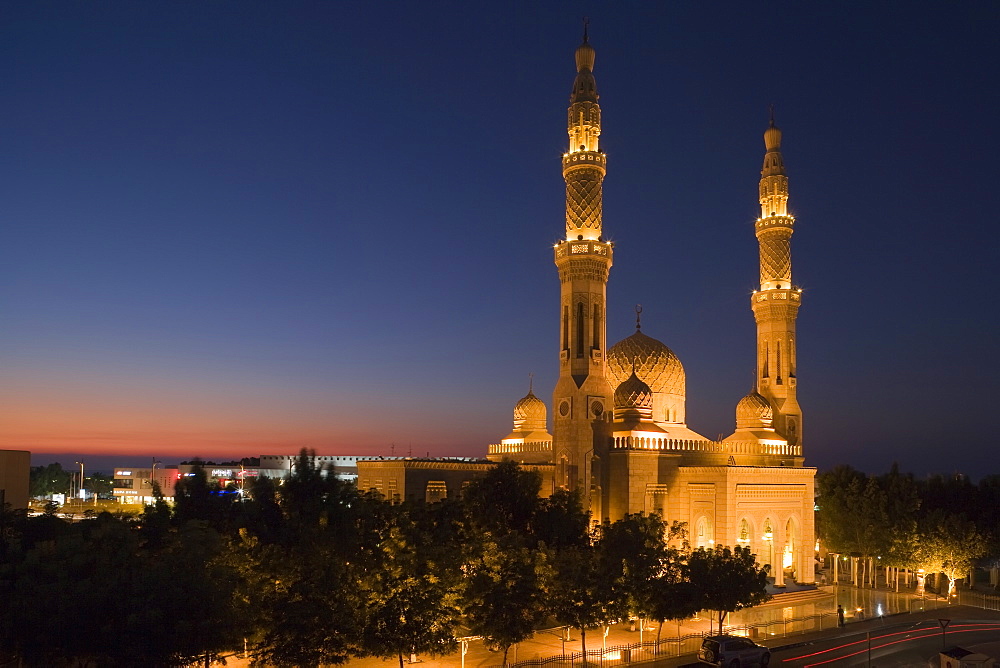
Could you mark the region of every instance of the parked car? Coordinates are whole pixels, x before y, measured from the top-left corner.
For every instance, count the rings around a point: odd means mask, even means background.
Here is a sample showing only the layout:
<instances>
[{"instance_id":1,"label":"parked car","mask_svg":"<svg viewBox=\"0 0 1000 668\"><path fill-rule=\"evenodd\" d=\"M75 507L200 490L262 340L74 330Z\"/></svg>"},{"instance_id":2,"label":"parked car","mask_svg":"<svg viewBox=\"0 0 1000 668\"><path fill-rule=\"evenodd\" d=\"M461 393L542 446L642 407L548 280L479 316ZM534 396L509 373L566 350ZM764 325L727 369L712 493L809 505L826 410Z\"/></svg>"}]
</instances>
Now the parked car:
<instances>
[{"instance_id":1,"label":"parked car","mask_svg":"<svg viewBox=\"0 0 1000 668\"><path fill-rule=\"evenodd\" d=\"M705 638L697 655L700 662L722 668L745 668L751 666L768 666L770 659L770 652L768 648L757 644L745 637L726 635L717 635Z\"/></svg>"}]
</instances>

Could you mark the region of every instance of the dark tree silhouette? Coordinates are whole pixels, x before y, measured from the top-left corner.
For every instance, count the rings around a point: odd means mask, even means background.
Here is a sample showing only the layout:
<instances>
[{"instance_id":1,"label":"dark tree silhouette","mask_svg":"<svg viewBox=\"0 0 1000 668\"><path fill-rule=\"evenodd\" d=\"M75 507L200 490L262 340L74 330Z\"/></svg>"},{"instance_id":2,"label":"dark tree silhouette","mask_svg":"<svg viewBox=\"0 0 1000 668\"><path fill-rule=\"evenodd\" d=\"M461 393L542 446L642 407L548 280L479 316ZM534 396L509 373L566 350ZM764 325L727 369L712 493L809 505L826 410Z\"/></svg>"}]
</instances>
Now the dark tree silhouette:
<instances>
[{"instance_id":1,"label":"dark tree silhouette","mask_svg":"<svg viewBox=\"0 0 1000 668\"><path fill-rule=\"evenodd\" d=\"M713 610L717 612L718 627L721 631L726 615L732 612L762 604L771 598L767 591L767 570L758 565L750 549L738 546L734 548L717 546L713 549L700 548L691 553L688 564L689 577L697 592L699 609Z\"/></svg>"}]
</instances>

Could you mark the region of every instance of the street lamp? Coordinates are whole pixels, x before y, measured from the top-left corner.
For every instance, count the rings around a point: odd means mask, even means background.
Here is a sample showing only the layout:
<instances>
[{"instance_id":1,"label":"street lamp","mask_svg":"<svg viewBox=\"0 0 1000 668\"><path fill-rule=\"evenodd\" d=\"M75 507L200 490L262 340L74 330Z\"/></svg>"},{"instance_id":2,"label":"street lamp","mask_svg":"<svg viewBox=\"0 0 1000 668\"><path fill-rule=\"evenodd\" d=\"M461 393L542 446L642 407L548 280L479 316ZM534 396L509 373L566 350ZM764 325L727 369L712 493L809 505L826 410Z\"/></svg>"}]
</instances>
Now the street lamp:
<instances>
[{"instance_id":1,"label":"street lamp","mask_svg":"<svg viewBox=\"0 0 1000 668\"><path fill-rule=\"evenodd\" d=\"M84 463L81 461L75 462L80 467L78 496L82 499L84 498Z\"/></svg>"},{"instance_id":2,"label":"street lamp","mask_svg":"<svg viewBox=\"0 0 1000 668\"><path fill-rule=\"evenodd\" d=\"M155 482L155 469L158 464L162 464L162 462L152 458L150 480L149 478L150 490L150 498L155 496L154 492L155 488L154 486Z\"/></svg>"}]
</instances>

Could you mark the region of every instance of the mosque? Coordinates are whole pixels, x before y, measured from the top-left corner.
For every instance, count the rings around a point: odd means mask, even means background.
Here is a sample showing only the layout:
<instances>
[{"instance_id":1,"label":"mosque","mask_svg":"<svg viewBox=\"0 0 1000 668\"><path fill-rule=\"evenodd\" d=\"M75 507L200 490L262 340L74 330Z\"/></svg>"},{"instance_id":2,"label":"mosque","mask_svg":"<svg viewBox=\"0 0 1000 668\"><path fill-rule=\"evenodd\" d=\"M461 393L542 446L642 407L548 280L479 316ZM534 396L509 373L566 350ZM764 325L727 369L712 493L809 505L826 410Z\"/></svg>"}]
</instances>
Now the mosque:
<instances>
[{"instance_id":1,"label":"mosque","mask_svg":"<svg viewBox=\"0 0 1000 668\"><path fill-rule=\"evenodd\" d=\"M586 36L575 54L577 72L568 107L568 151L561 157L566 189L566 237L553 248L561 289L559 309L559 377L553 393L554 423L549 434L546 403L531 391L515 405L513 432L487 450L489 461L511 459L551 473L551 486L579 490L594 518L615 520L629 513L657 512L668 521L686 521L692 546L743 545L751 548L761 563L783 566L772 570L776 586L792 575L800 583L814 582L814 468L805 467L802 448L802 415L797 399L796 319L803 292L792 283L790 241L796 220L787 212L788 182L780 149L782 134L772 121L764 133L765 154L759 187L761 214L755 223L760 262L760 288L752 293L750 305L757 325L755 388L736 403L735 430L718 442L692 431L685 422L686 382L683 363L667 345L643 332L638 316L635 333L610 347L606 342L607 284L616 247L605 239L602 227L602 182L606 172L606 156L599 148L601 115L594 73L595 53Z\"/></svg>"}]
</instances>

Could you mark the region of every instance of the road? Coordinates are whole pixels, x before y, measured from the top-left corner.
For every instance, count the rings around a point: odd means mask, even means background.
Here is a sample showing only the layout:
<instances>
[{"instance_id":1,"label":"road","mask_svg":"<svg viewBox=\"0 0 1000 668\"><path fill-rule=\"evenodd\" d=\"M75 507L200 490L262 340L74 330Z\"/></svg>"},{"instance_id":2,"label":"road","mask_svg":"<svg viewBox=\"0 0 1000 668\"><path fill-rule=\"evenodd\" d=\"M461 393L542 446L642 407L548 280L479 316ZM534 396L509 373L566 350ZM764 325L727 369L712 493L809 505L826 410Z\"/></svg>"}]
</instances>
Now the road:
<instances>
[{"instance_id":1,"label":"road","mask_svg":"<svg viewBox=\"0 0 1000 668\"><path fill-rule=\"evenodd\" d=\"M935 619L870 630L870 641L867 633L849 633L836 638L816 642L775 652L772 664L800 668L826 666L849 667L854 666L880 668L912 668L920 666L939 665L936 659L944 644L949 647L959 645L967 649L981 651L991 656L1000 656L1000 622L993 620L952 620L946 628L943 639L941 627Z\"/></svg>"}]
</instances>

